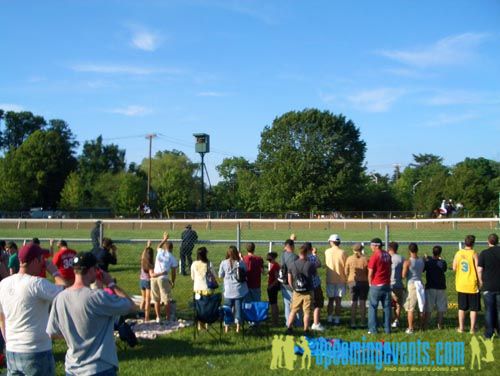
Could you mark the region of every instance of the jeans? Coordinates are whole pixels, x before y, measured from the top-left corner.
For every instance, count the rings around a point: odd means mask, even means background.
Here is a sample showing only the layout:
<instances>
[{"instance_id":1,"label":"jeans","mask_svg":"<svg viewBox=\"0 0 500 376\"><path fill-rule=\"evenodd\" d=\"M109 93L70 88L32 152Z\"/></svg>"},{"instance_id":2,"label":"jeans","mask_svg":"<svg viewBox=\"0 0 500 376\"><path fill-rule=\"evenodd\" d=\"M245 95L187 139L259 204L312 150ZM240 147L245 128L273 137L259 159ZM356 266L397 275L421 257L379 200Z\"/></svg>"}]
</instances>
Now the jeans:
<instances>
[{"instance_id":1,"label":"jeans","mask_svg":"<svg viewBox=\"0 0 500 376\"><path fill-rule=\"evenodd\" d=\"M391 290L390 285L386 285L382 286L370 286L368 300L369 298L368 323L368 328L371 333L377 333L377 313L378 303L381 302L384 310L384 327L385 333L390 333L391 329L390 323L391 313Z\"/></svg>"},{"instance_id":2,"label":"jeans","mask_svg":"<svg viewBox=\"0 0 500 376\"><path fill-rule=\"evenodd\" d=\"M490 338L493 336L495 329L500 333L500 292L496 291L484 291L483 296L485 307L485 337Z\"/></svg>"},{"instance_id":3,"label":"jeans","mask_svg":"<svg viewBox=\"0 0 500 376\"><path fill-rule=\"evenodd\" d=\"M245 301L248 302L260 302L261 300L261 289L259 288L255 288L253 289L249 289L249 291L245 298Z\"/></svg>"},{"instance_id":4,"label":"jeans","mask_svg":"<svg viewBox=\"0 0 500 376\"><path fill-rule=\"evenodd\" d=\"M224 304L223 302L224 307L234 307L234 319L235 323L240 324L242 323L242 302L245 298L234 298L232 299L228 298L224 298ZM225 325L227 325L231 324L232 318L227 317L229 318L226 319L226 314L224 320Z\"/></svg>"},{"instance_id":5,"label":"jeans","mask_svg":"<svg viewBox=\"0 0 500 376\"><path fill-rule=\"evenodd\" d=\"M27 353L11 352L7 351L6 355L7 361L8 376L51 376L55 375L55 362L51 349L50 351Z\"/></svg>"}]
</instances>

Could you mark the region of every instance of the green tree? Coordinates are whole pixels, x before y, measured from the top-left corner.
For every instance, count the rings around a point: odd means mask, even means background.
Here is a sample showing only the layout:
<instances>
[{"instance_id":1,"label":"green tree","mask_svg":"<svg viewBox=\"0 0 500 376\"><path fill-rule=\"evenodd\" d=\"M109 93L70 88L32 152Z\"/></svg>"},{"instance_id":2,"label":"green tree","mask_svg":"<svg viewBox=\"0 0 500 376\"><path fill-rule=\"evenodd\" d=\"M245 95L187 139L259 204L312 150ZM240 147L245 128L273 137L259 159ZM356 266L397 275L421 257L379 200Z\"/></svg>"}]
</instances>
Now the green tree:
<instances>
[{"instance_id":1,"label":"green tree","mask_svg":"<svg viewBox=\"0 0 500 376\"><path fill-rule=\"evenodd\" d=\"M72 211L80 209L86 206L85 196L85 192L83 187L83 183L81 177L75 172L71 172L68 176L62 189L59 207L64 210Z\"/></svg>"},{"instance_id":2,"label":"green tree","mask_svg":"<svg viewBox=\"0 0 500 376\"><path fill-rule=\"evenodd\" d=\"M194 210L196 206L197 191L198 191L194 175L197 166L189 160L185 154L179 151L174 150L172 151L161 151L156 153L151 162L151 188L156 192L157 198L157 207L163 213L177 211ZM142 171L148 171L149 159L143 159L141 166Z\"/></svg>"},{"instance_id":3,"label":"green tree","mask_svg":"<svg viewBox=\"0 0 500 376\"><path fill-rule=\"evenodd\" d=\"M230 210L253 211L258 210L258 177L255 169L255 165L242 157L232 157L230 158L225 158L220 165L216 167L217 170L222 179L213 189L211 195L210 206L219 210Z\"/></svg>"},{"instance_id":4,"label":"green tree","mask_svg":"<svg viewBox=\"0 0 500 376\"><path fill-rule=\"evenodd\" d=\"M284 210L297 210L308 211L315 207L324 210L333 208L340 209L348 209L354 205L360 188L366 145L360 138L360 132L353 122L340 115L334 115L327 111L320 111L316 109L307 109L299 112L289 112L274 120L272 126L266 126L262 133L256 165L259 175L259 195L260 205L263 210L279 211Z\"/></svg>"},{"instance_id":5,"label":"green tree","mask_svg":"<svg viewBox=\"0 0 500 376\"><path fill-rule=\"evenodd\" d=\"M112 199L112 207L115 214L129 216L137 213L137 209L146 195L146 181L140 176L130 173L119 173L115 178L119 184Z\"/></svg>"},{"instance_id":6,"label":"green tree","mask_svg":"<svg viewBox=\"0 0 500 376\"><path fill-rule=\"evenodd\" d=\"M12 209L27 209L31 206L41 206L47 208L54 208L59 201L62 188L68 175L76 166L76 160L73 156L73 152L69 147L65 139L58 132L51 130L39 130L32 133L17 149L9 150L3 159L1 177L9 182L4 185L3 194L11 200L17 199L6 206Z\"/></svg>"},{"instance_id":7,"label":"green tree","mask_svg":"<svg viewBox=\"0 0 500 376\"><path fill-rule=\"evenodd\" d=\"M47 124L45 120L42 116L37 116L32 113L27 111L17 112L9 111L7 112L1 111L0 116L0 120L4 120L5 129L0 132L0 148L7 151L16 149L33 133L38 130L42 130Z\"/></svg>"},{"instance_id":8,"label":"green tree","mask_svg":"<svg viewBox=\"0 0 500 376\"><path fill-rule=\"evenodd\" d=\"M125 150L120 149L117 145L113 144L105 145L103 142L102 136L98 136L95 140L85 141L83 146L82 153L78 159L79 169L85 179L91 179L103 173L107 172L116 173L124 171L125 167Z\"/></svg>"},{"instance_id":9,"label":"green tree","mask_svg":"<svg viewBox=\"0 0 500 376\"><path fill-rule=\"evenodd\" d=\"M413 156L415 162L406 167L399 177L394 183L394 196L398 204L397 205L404 210L414 210L431 212L438 207L441 201L447 197L446 184L449 174L449 168L442 164L442 158L431 154L418 154Z\"/></svg>"},{"instance_id":10,"label":"green tree","mask_svg":"<svg viewBox=\"0 0 500 376\"><path fill-rule=\"evenodd\" d=\"M461 202L466 210L475 211L493 210L495 213L498 208L498 200L500 172L498 167L500 163L483 158L466 158L465 160L457 164L452 168L450 177L447 183L447 189L449 193L449 197L454 199L455 202Z\"/></svg>"}]
</instances>

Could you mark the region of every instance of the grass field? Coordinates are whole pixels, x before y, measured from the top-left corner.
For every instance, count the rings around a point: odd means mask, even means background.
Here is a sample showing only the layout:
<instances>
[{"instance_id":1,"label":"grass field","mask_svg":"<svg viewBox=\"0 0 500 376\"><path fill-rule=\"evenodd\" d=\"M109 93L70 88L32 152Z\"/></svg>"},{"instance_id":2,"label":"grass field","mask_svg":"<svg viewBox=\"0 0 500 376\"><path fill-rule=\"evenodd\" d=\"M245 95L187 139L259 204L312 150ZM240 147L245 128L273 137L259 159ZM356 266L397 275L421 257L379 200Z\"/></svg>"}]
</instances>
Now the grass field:
<instances>
[{"instance_id":1,"label":"grass field","mask_svg":"<svg viewBox=\"0 0 500 376\"><path fill-rule=\"evenodd\" d=\"M205 334L193 342L193 332L190 328L150 341L142 341L138 347L131 349L119 344L120 375L192 375L196 374L211 375L233 375L288 374L287 370L271 371L269 367L271 360L271 342L273 334L284 334L284 328L270 328L271 337L249 334L245 336L231 332L223 337L223 343L218 343ZM293 230L300 239L316 242L325 241L332 232L339 233L345 241L368 240L375 236L384 237L384 228L365 228L344 230L332 228L289 228L271 229L243 228L241 232L242 240L285 240ZM373 338L386 341L429 341L432 347L436 341L465 341L465 370L450 373L468 374L471 359L469 344L471 336L467 334L459 334L455 332L457 311L451 307L445 317L446 329L417 332L410 337L403 332L406 326L390 335L378 334ZM111 266L111 274L117 278L119 284L131 294L139 294L139 258L143 245L119 244L118 266ZM487 228L429 229L392 229L391 238L395 240L436 241L448 240L461 241L469 232L474 234L483 241L493 229ZM36 228L18 229L0 225L0 238L29 238L36 236L43 238L89 238L89 228ZM178 276L174 290L179 317L190 319L192 314L189 303L191 299L192 283L189 277ZM117 239L160 239L163 228L149 229L112 228L105 230L105 235ZM326 370L319 366L313 366L312 373L317 374L369 374L377 372L374 366L331 366ZM351 330L345 325L327 329L321 336L359 342L365 334L365 330ZM215 229L197 228L200 239L236 239L235 226L225 229ZM228 244L209 244L209 258L217 266L224 256ZM498 375L497 365L500 360L500 345L497 339L494 354L497 362L483 363L481 373L487 375ZM64 374L64 364L65 342L55 341L54 349L58 374ZM449 303L456 303L453 272L448 271L447 276ZM448 261L450 269L456 246L445 246L443 256ZM90 242L69 244L77 250L90 250ZM173 239L179 238L181 229L167 229ZM268 250L267 246L257 247L257 254L264 256ZM431 245L421 246L421 254L430 253ZM343 313L343 323L348 323L348 310ZM484 320L481 313L478 321L482 331ZM403 245L399 252L406 256L407 250ZM319 244L320 255L326 247ZM419 369L421 374L429 373L424 369ZM178 245L173 251L178 257ZM399 367L398 372L410 371ZM275 245L274 250L279 251L281 247ZM299 374L307 371L294 370ZM321 316L326 317L326 309ZM324 270L321 277L324 283ZM483 249L482 245L476 249Z\"/></svg>"}]
</instances>

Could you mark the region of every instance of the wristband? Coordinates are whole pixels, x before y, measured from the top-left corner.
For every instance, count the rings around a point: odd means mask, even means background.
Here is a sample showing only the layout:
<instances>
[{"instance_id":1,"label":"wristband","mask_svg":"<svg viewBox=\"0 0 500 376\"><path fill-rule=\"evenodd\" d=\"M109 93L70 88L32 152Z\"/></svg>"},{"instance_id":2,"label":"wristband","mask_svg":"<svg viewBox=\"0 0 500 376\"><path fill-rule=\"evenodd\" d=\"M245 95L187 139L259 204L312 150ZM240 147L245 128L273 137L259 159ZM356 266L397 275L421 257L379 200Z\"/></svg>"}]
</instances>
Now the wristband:
<instances>
[{"instance_id":1,"label":"wristband","mask_svg":"<svg viewBox=\"0 0 500 376\"><path fill-rule=\"evenodd\" d=\"M108 284L107 287L111 289L115 287L116 287L116 283L112 282Z\"/></svg>"},{"instance_id":2,"label":"wristband","mask_svg":"<svg viewBox=\"0 0 500 376\"><path fill-rule=\"evenodd\" d=\"M57 271L53 273L52 276L55 277L61 277L61 275L59 271Z\"/></svg>"}]
</instances>

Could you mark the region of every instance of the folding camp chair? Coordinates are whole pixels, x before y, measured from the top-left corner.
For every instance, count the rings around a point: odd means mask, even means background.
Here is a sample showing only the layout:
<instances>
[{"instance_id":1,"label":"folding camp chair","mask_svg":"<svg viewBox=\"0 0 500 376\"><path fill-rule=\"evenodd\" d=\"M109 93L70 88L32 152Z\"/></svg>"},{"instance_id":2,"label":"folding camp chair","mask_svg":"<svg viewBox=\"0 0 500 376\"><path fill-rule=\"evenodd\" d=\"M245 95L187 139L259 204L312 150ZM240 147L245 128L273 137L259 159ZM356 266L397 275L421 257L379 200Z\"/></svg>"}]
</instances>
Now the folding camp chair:
<instances>
[{"instance_id":1,"label":"folding camp chair","mask_svg":"<svg viewBox=\"0 0 500 376\"><path fill-rule=\"evenodd\" d=\"M244 302L242 305L242 311L244 320L242 333L243 331L243 334L245 330L244 325L245 321L253 324L252 325L251 328L256 329L254 330L259 330L261 326L259 324L267 320L269 307L269 302ZM269 329L267 326L267 332Z\"/></svg>"},{"instance_id":2,"label":"folding camp chair","mask_svg":"<svg viewBox=\"0 0 500 376\"><path fill-rule=\"evenodd\" d=\"M201 295L195 294L193 298L194 318L194 340L199 335L198 322L205 324L212 324L218 321L220 322L219 329L219 340L222 340L222 320L221 307L222 295L218 292L217 294L207 295ZM207 327L207 331L213 338L217 339L216 334L216 329L212 329L215 333L210 332L210 327Z\"/></svg>"}]
</instances>

